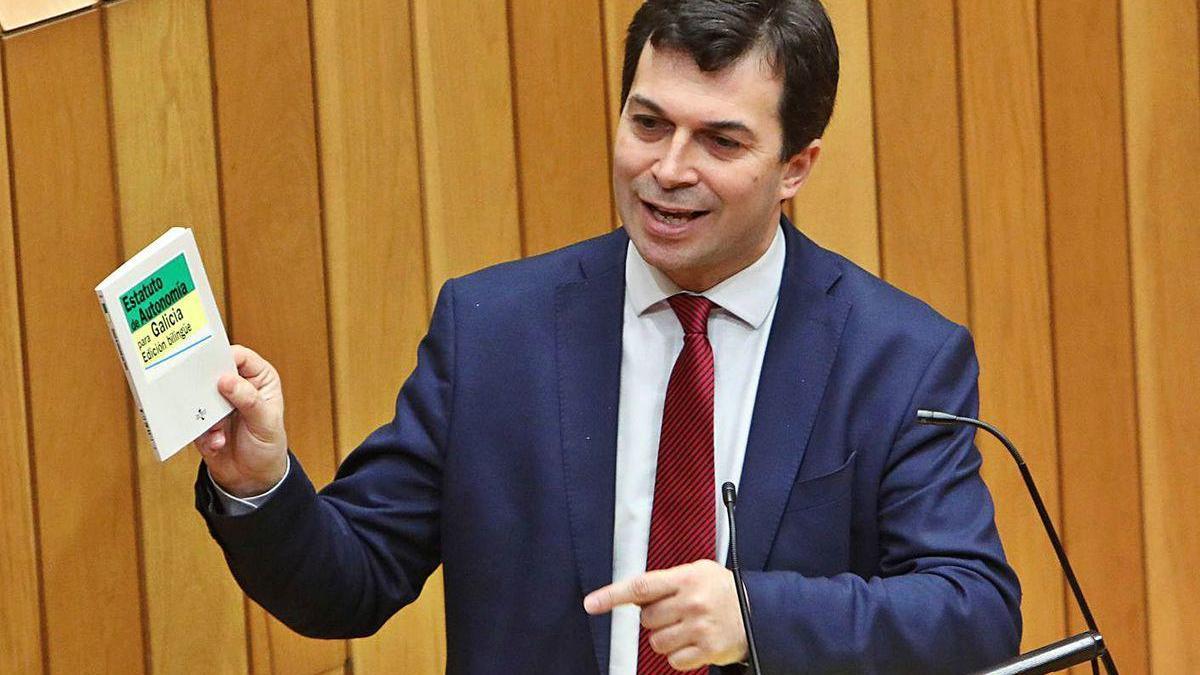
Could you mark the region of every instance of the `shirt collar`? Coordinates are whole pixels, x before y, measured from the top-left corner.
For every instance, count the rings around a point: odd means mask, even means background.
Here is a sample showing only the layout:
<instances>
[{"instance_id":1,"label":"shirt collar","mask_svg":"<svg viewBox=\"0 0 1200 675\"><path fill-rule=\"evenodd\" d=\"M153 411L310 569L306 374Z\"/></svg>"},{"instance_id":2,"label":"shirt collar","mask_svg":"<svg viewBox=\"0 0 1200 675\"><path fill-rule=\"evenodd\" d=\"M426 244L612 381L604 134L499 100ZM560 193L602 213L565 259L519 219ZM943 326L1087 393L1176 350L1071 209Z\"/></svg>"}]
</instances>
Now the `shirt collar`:
<instances>
[{"instance_id":1,"label":"shirt collar","mask_svg":"<svg viewBox=\"0 0 1200 675\"><path fill-rule=\"evenodd\" d=\"M782 229L777 227L775 236L767 251L750 265L701 294L756 330L764 322L777 298L785 259L785 244ZM628 245L625 271L627 300L639 316L671 296L683 291L662 272L645 261L630 240Z\"/></svg>"}]
</instances>

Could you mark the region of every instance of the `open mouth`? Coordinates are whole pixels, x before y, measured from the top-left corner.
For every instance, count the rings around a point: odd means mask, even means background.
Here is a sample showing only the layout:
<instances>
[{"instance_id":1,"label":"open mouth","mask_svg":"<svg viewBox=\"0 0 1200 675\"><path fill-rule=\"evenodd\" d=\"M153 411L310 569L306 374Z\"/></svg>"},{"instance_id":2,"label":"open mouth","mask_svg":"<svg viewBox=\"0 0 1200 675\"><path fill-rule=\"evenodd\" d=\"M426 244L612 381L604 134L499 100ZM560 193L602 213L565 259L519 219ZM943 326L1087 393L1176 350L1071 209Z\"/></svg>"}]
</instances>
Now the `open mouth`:
<instances>
[{"instance_id":1,"label":"open mouth","mask_svg":"<svg viewBox=\"0 0 1200 675\"><path fill-rule=\"evenodd\" d=\"M657 206L643 200L643 203L654 218L661 223L672 226L680 226L709 213L710 211L678 209Z\"/></svg>"}]
</instances>

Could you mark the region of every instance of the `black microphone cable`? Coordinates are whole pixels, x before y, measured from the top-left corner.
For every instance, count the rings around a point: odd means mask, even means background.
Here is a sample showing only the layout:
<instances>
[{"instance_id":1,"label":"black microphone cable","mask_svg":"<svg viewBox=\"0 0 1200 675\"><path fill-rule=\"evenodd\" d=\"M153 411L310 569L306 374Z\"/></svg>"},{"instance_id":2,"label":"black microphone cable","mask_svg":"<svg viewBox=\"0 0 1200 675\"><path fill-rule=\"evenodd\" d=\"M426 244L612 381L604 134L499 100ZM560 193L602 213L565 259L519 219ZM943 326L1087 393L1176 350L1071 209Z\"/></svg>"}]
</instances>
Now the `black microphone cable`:
<instances>
[{"instance_id":1,"label":"black microphone cable","mask_svg":"<svg viewBox=\"0 0 1200 675\"><path fill-rule=\"evenodd\" d=\"M1108 675L1117 675L1118 671L1111 655L1105 644L1068 559L1066 553L1026 463L1012 442L995 427L978 419L937 411L921 409L917 411L917 421L922 424L948 426L967 425L984 430L1000 441L1015 461L1066 578L1089 630L1085 633L1056 643L1050 647L1060 647L1068 643L1077 650L1073 653L1056 653L1057 659L1046 658L1051 654L1042 654L1050 648L1044 648L1016 658L989 673L1042 673L1051 672L1091 659L1095 671L1095 659L1100 658ZM1090 657L1073 660L1081 654ZM1043 662L1035 666L1034 662L1040 660L1035 655Z\"/></svg>"},{"instance_id":2,"label":"black microphone cable","mask_svg":"<svg viewBox=\"0 0 1200 675\"><path fill-rule=\"evenodd\" d=\"M743 581L738 556L735 515L736 493L736 486L731 482L725 482L722 487L722 494L728 517L730 540L729 555L743 623L748 645L749 660L751 671L754 675L762 675L752 629L749 603Z\"/></svg>"}]
</instances>

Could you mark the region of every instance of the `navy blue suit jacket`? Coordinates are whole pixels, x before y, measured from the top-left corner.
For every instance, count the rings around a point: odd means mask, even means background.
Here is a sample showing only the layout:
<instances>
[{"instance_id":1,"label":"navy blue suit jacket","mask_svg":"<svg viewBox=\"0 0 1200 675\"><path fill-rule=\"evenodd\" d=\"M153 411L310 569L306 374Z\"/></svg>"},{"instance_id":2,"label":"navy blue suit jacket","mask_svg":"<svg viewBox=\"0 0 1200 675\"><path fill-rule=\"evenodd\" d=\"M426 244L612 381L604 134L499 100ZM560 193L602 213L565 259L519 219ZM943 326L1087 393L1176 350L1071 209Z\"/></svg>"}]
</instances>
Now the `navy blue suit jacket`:
<instances>
[{"instance_id":1,"label":"navy blue suit jacket","mask_svg":"<svg viewBox=\"0 0 1200 675\"><path fill-rule=\"evenodd\" d=\"M439 563L444 566L448 673L604 673L608 671L610 616L587 616L582 597L611 581L616 440L627 234L620 230L549 254L497 266L448 282L441 291L413 373L398 394L394 419L374 432L342 463L336 480L317 494L298 463L268 503L251 515L233 517L217 514L202 469L196 501L244 591L284 622L307 636L342 637L368 635L413 598ZM976 415L977 366L969 334L925 306L807 239L784 220L787 261L761 376L739 489L739 543L760 654L766 672L965 672L1015 654L1020 636L1019 585L1002 552L972 430L914 425L918 406Z\"/></svg>"}]
</instances>

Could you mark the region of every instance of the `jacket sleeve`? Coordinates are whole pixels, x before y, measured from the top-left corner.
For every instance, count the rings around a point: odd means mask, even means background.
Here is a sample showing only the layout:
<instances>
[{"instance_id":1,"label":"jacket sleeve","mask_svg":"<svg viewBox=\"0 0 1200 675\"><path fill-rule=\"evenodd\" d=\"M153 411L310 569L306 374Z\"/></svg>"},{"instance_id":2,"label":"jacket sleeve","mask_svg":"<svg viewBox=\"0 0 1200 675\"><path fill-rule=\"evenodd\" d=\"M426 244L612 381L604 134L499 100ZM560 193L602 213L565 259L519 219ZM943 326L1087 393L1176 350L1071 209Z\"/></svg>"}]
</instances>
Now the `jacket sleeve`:
<instances>
[{"instance_id":1,"label":"jacket sleeve","mask_svg":"<svg viewBox=\"0 0 1200 675\"><path fill-rule=\"evenodd\" d=\"M995 525L991 497L980 476L981 459L971 427L940 427L915 424L916 408L932 408L974 417L978 408L978 367L969 333L957 326L932 360L907 404L911 411L895 433L880 482L878 512L881 555L878 575L866 578L849 572L821 579L786 571L746 572L744 578L753 613L756 641L764 671L770 673L965 673L997 663L1017 653L1021 632L1019 581L1005 559Z\"/></svg>"},{"instance_id":2,"label":"jacket sleeve","mask_svg":"<svg viewBox=\"0 0 1200 675\"><path fill-rule=\"evenodd\" d=\"M417 597L424 583L440 561L440 498L443 461L450 430L455 352L453 282L449 282L439 294L428 333L419 346L417 367L398 393L394 419L371 434L340 466L335 481L318 493L293 455L289 474L262 507L245 515L226 516L216 507L203 464L196 482L196 505L223 551L237 582L247 594L293 630L312 637L339 638L373 634L394 612Z\"/></svg>"}]
</instances>

